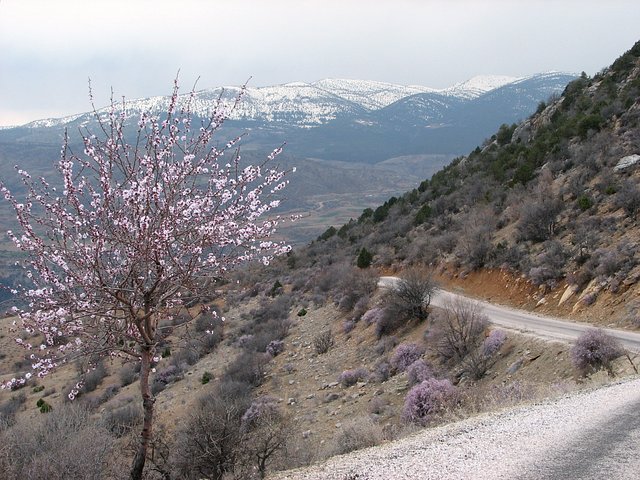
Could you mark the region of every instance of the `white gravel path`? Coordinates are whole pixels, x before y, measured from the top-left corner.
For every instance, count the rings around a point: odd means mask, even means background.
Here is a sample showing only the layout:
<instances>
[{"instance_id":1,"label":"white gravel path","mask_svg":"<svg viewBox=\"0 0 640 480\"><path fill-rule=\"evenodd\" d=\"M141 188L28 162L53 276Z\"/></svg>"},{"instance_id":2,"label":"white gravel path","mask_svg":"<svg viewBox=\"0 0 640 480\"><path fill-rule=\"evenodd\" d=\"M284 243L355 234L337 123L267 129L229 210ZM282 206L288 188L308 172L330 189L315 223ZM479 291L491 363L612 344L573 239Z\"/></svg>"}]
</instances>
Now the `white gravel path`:
<instances>
[{"instance_id":1,"label":"white gravel path","mask_svg":"<svg viewBox=\"0 0 640 480\"><path fill-rule=\"evenodd\" d=\"M398 441L332 458L320 465L275 474L270 478L284 480L302 479L345 480L349 474L359 474L358 480L420 479L449 480L516 479L559 478L556 474L544 473L555 469L553 463L558 461L558 453L565 449L572 453L576 440L587 431L596 436L622 412L640 408L640 379L636 378L590 391L574 394L557 399L482 415L444 426L426 430ZM640 456L634 449L626 453L622 447L615 452L625 457L615 461L616 474L599 478L640 478L639 462L634 458ZM600 461L596 458L590 457L595 464ZM578 478L569 474L565 478Z\"/></svg>"}]
</instances>

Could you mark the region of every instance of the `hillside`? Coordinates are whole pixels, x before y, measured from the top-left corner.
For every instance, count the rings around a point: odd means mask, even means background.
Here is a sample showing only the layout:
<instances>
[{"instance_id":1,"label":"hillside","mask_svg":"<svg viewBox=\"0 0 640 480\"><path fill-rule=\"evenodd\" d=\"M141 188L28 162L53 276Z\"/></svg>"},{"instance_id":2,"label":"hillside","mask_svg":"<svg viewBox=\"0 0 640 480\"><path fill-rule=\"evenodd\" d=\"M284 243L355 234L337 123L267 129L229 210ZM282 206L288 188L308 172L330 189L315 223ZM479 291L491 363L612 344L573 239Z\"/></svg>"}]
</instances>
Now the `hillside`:
<instances>
[{"instance_id":1,"label":"hillside","mask_svg":"<svg viewBox=\"0 0 640 480\"><path fill-rule=\"evenodd\" d=\"M323 235L324 240L299 254L314 256L347 249L354 260L361 247L373 253L374 265L383 268L421 262L452 270L463 276L477 269L501 269L517 276L524 275L529 283L538 289L533 307L552 308L549 292L562 288L553 307L567 314L583 311L587 316L591 305L601 303L612 307L606 323L626 327L637 325L639 316L637 297L640 268L638 212L640 208L640 129L640 45L636 45L611 66L592 78L582 77L569 84L561 96L549 104L540 103L537 112L521 124L503 125L490 139L467 155L460 157L417 188L399 197L393 197L376 209L365 210L358 219Z\"/></svg>"},{"instance_id":2,"label":"hillside","mask_svg":"<svg viewBox=\"0 0 640 480\"><path fill-rule=\"evenodd\" d=\"M317 240L265 266L248 266L236 270L223 281L213 281L207 296L199 299L225 316L223 321L194 304L162 320L151 382L157 418L147 478L180 479L213 478L220 480L261 478L273 470L300 467L340 454L401 438L418 430L610 382L612 378L637 374L638 358L601 339L609 352L595 361L573 344L495 327L474 302L463 301L436 308L428 303L437 284L466 288L481 295L505 295L511 303L529 308L556 309L584 318L597 311L596 323L634 328L638 294L637 168L640 58L640 43L594 79L585 76L568 85L561 97L539 105L537 113L519 125L503 125L485 144L447 166L417 188L362 212L358 219L326 230ZM30 378L26 384L0 392L0 470L8 480L80 478L123 478L140 428L138 365L111 358L76 359L44 379ZM3 380L26 373L34 360L13 341L12 317L0 321L0 375ZM402 276L401 289L378 288L378 276L397 271ZM68 393L83 381L74 404L69 406ZM32 332L17 332L34 344L43 340ZM344 480L358 478L345 471Z\"/></svg>"}]
</instances>

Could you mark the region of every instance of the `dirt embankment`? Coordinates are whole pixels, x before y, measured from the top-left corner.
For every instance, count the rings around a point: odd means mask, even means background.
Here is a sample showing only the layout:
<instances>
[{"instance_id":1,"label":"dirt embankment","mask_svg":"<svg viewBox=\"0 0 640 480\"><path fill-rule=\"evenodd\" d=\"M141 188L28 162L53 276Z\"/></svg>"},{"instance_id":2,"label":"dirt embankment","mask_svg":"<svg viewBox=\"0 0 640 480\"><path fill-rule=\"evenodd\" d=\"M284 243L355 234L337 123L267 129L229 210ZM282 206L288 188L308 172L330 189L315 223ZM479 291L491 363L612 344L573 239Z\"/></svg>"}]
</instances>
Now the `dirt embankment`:
<instances>
[{"instance_id":1,"label":"dirt embankment","mask_svg":"<svg viewBox=\"0 0 640 480\"><path fill-rule=\"evenodd\" d=\"M569 296L567 292L572 287L561 281L555 289L544 289L536 287L521 274L515 274L506 270L484 269L469 272L455 269L449 266L442 266L437 271L436 279L443 288L495 303L553 316L569 318L575 321L581 321L604 327L638 330L632 321L640 296L638 285L631 285L623 291L615 293L605 290L600 291L595 301L590 305L580 299L582 292L578 291ZM561 302L564 295L565 301Z\"/></svg>"}]
</instances>

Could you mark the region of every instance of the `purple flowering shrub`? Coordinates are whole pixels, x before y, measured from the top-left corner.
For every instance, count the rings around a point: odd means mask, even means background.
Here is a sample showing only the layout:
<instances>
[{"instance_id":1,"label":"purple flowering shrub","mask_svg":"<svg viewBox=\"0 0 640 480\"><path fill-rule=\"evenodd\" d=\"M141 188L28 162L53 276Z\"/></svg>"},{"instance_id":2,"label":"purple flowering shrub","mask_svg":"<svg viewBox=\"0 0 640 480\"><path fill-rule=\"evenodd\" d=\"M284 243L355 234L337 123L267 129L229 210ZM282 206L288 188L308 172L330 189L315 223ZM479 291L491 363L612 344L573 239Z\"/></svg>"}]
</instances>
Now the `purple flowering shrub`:
<instances>
[{"instance_id":1,"label":"purple flowering shrub","mask_svg":"<svg viewBox=\"0 0 640 480\"><path fill-rule=\"evenodd\" d=\"M355 328L356 324L355 320L350 319L350 320L345 320L342 326L342 330L344 334L348 334L349 333Z\"/></svg>"},{"instance_id":2,"label":"purple flowering shrub","mask_svg":"<svg viewBox=\"0 0 640 480\"><path fill-rule=\"evenodd\" d=\"M267 421L279 417L281 413L278 406L278 401L274 397L265 396L255 399L243 415L241 419L242 430L250 430L258 426L262 422Z\"/></svg>"},{"instance_id":3,"label":"purple flowering shrub","mask_svg":"<svg viewBox=\"0 0 640 480\"><path fill-rule=\"evenodd\" d=\"M507 337L506 338L506 333L502 330L492 330L488 336L485 339L482 346L482 352L484 356L490 357L497 353L505 342Z\"/></svg>"},{"instance_id":4,"label":"purple flowering shrub","mask_svg":"<svg viewBox=\"0 0 640 480\"><path fill-rule=\"evenodd\" d=\"M391 366L398 372L403 372L413 363L420 358L421 358L425 351L424 347L415 343L403 343L397 347L390 360Z\"/></svg>"},{"instance_id":5,"label":"purple flowering shrub","mask_svg":"<svg viewBox=\"0 0 640 480\"><path fill-rule=\"evenodd\" d=\"M369 377L369 373L367 369L361 367L356 369L347 370L343 371L339 378L340 383L345 387L348 387L354 385L358 382L367 380Z\"/></svg>"},{"instance_id":6,"label":"purple flowering shrub","mask_svg":"<svg viewBox=\"0 0 640 480\"><path fill-rule=\"evenodd\" d=\"M431 367L422 359L419 359L414 362L406 369L409 385L415 385L430 379L434 377L434 373Z\"/></svg>"},{"instance_id":7,"label":"purple flowering shrub","mask_svg":"<svg viewBox=\"0 0 640 480\"><path fill-rule=\"evenodd\" d=\"M385 315L384 309L378 307L374 307L365 312L362 317L362 321L368 326L372 324L377 324L379 321Z\"/></svg>"},{"instance_id":8,"label":"purple flowering shrub","mask_svg":"<svg viewBox=\"0 0 640 480\"><path fill-rule=\"evenodd\" d=\"M270 356L274 357L278 355L284 351L284 341L280 340L273 340L266 346L266 351Z\"/></svg>"},{"instance_id":9,"label":"purple flowering shrub","mask_svg":"<svg viewBox=\"0 0 640 480\"><path fill-rule=\"evenodd\" d=\"M584 374L591 370L606 369L609 374L613 376L612 362L624 354L624 349L618 341L606 333L601 329L588 329L578 338L571 350L571 358L574 366Z\"/></svg>"},{"instance_id":10,"label":"purple flowering shrub","mask_svg":"<svg viewBox=\"0 0 640 480\"><path fill-rule=\"evenodd\" d=\"M432 417L455 401L457 394L457 390L448 379L441 380L433 378L422 382L411 389L405 398L403 413L403 419L409 422L418 424L423 426L427 424Z\"/></svg>"}]
</instances>

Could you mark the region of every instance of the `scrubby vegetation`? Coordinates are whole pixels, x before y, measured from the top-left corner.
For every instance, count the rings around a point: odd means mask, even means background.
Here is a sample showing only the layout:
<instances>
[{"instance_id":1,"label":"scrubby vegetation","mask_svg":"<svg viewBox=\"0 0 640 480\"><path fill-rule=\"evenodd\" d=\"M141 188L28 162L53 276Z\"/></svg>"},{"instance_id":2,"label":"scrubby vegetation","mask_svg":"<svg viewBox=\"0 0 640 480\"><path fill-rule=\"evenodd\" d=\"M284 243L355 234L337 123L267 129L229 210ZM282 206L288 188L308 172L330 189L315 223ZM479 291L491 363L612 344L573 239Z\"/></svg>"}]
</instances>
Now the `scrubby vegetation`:
<instances>
[{"instance_id":1,"label":"scrubby vegetation","mask_svg":"<svg viewBox=\"0 0 640 480\"><path fill-rule=\"evenodd\" d=\"M331 455L371 446L418 428L485 409L526 401L543 387L563 391L577 373L589 375L601 369L614 373L623 350L600 330L588 331L572 349L539 347L534 356L527 340L491 326L477 303L456 301L438 308L430 304L443 263L461 277L474 269L495 268L523 277L543 295L560 285L573 287L577 307L597 304L604 294L619 295L633 288L639 277L637 244L623 232L637 231L638 179L636 167L615 170L619 158L639 150L640 49L636 46L621 62L590 79L585 76L568 86L563 96L540 105L536 114L520 125L503 125L494 137L400 198L393 198L339 228L334 227L310 244L265 267L249 266L231 274L228 283L216 282L203 300L182 310L162 326L150 384L159 406L175 416L156 430L147 469L148 478L181 479L263 478L270 470L304 465ZM125 465L109 463L110 458L130 459L143 412L132 396L139 386L139 367L116 359L69 365L62 389L31 382L26 389L5 393L0 406L0 470L9 478L119 478L126 475ZM544 354L559 372L556 378L533 378ZM396 288L377 289L379 273L400 270ZM625 312L631 325L640 324L638 302L628 301ZM61 399L79 380L84 382L74 405ZM63 445L54 443L55 436L75 439ZM23 371L31 363L26 359L13 367ZM42 476L54 455L60 461ZM23 449L28 434L36 446ZM563 369L571 360L575 369Z\"/></svg>"},{"instance_id":2,"label":"scrubby vegetation","mask_svg":"<svg viewBox=\"0 0 640 480\"><path fill-rule=\"evenodd\" d=\"M624 350L620 343L601 329L589 329L579 337L571 351L572 359L576 368L585 374L592 370L604 369L611 375L613 375L612 362L624 354Z\"/></svg>"},{"instance_id":3,"label":"scrubby vegetation","mask_svg":"<svg viewBox=\"0 0 640 480\"><path fill-rule=\"evenodd\" d=\"M325 253L348 250L355 259L363 250L371 255L372 265L380 267L446 262L464 271L485 267L506 269L526 276L533 284L549 289L565 282L583 289L593 280L592 288L619 293L635 283L640 276L640 253L629 233L638 229L637 219L640 203L638 163L618 162L640 152L640 69L639 62L640 48L638 43L609 68L590 78L584 75L567 86L563 95L540 105L536 113L521 124L501 127L497 134L469 154L459 158L405 195L391 198L378 208L365 210L361 216L338 229L339 234L316 242L305 252L317 265Z\"/></svg>"}]
</instances>

